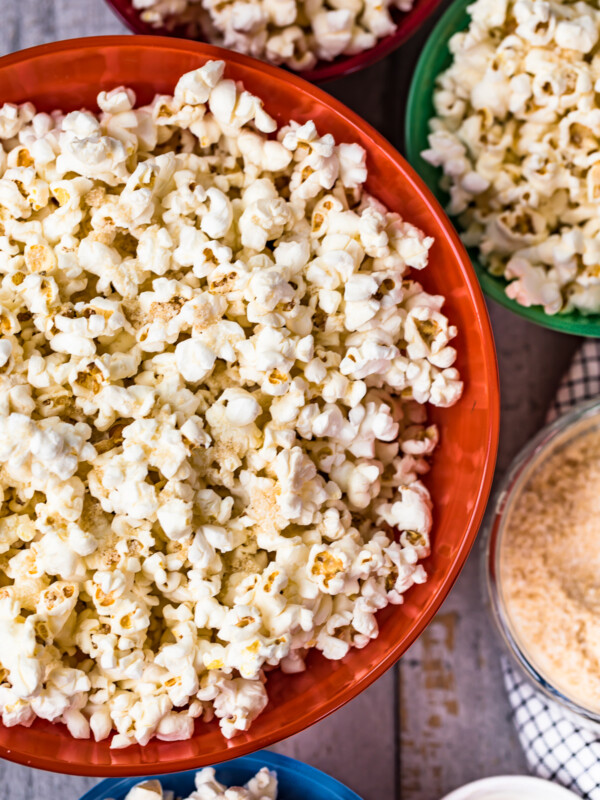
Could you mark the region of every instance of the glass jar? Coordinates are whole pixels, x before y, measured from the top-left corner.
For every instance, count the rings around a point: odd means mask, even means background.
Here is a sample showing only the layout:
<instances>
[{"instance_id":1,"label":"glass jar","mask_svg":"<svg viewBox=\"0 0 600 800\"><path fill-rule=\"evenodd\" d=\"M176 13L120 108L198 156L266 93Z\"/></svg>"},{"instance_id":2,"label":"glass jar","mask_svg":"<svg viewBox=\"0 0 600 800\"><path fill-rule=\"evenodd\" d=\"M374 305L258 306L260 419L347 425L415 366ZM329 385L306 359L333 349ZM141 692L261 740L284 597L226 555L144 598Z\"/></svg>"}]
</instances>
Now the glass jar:
<instances>
[{"instance_id":1,"label":"glass jar","mask_svg":"<svg viewBox=\"0 0 600 800\"><path fill-rule=\"evenodd\" d=\"M552 676L545 674L537 667L524 644L520 641L507 609L502 582L502 566L501 562L503 542L515 506L533 474L556 454L593 432L600 430L600 401L596 400L579 405L544 428L524 447L514 460L493 501L491 517L483 536L483 558L484 578L493 616L503 641L514 659L540 692L558 703L580 723L600 731L600 710L586 707L569 696L553 682Z\"/></svg>"}]
</instances>

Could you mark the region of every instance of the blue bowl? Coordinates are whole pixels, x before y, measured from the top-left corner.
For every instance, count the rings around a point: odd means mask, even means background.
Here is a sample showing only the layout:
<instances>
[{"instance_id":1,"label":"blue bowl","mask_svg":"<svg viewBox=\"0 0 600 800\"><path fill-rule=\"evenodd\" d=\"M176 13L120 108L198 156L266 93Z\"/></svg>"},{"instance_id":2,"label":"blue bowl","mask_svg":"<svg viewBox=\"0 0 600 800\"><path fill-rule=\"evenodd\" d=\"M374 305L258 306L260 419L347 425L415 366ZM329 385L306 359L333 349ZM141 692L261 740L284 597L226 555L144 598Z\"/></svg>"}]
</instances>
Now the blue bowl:
<instances>
[{"instance_id":1,"label":"blue bowl","mask_svg":"<svg viewBox=\"0 0 600 800\"><path fill-rule=\"evenodd\" d=\"M228 786L242 786L264 766L277 772L279 787L278 800L350 800L362 800L359 796L338 781L317 769L292 758L271 752L265 750L215 766L217 779ZM122 800L130 789L146 777L141 776L122 779L105 779L82 796L79 800ZM173 790L177 797L187 797L195 788L194 777L198 770L191 770L183 772L151 776L160 781L165 789Z\"/></svg>"}]
</instances>

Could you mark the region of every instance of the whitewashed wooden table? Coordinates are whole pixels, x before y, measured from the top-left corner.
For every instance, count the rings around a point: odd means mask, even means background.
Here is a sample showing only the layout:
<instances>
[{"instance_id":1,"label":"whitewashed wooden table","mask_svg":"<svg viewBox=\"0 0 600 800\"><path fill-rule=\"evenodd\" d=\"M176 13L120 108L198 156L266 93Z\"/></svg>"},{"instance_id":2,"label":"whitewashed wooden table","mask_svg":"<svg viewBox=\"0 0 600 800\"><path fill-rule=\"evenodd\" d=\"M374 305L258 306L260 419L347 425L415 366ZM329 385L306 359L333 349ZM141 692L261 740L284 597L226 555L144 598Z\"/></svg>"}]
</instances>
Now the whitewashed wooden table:
<instances>
[{"instance_id":1,"label":"whitewashed wooden table","mask_svg":"<svg viewBox=\"0 0 600 800\"><path fill-rule=\"evenodd\" d=\"M273 748L323 769L349 785L366 800L437 800L445 793L467 781L493 774L525 771L525 764L510 721L499 668L499 647L481 599L478 550L476 545L467 565L436 619L401 661L366 692L325 721ZM490 310L497 344L502 390L502 425L497 478L503 473L513 456L543 422L544 413L560 377L578 343L576 339L536 328L492 303ZM51 41L83 36L127 33L102 0L0 0L0 54ZM365 117L401 150L404 100L416 58L431 24L399 52L362 73L327 85L327 90ZM75 800L97 780L55 775L0 761L0 800Z\"/></svg>"}]
</instances>

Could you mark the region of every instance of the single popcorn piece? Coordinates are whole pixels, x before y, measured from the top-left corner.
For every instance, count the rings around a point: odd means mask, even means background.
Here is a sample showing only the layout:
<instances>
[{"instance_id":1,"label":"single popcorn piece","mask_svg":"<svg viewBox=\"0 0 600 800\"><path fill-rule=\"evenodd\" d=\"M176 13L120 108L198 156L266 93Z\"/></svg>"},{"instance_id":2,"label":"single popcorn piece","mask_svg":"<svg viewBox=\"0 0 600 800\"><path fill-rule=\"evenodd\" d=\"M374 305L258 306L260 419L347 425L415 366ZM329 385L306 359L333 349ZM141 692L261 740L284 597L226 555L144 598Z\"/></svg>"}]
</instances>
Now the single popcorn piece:
<instances>
[{"instance_id":1,"label":"single popcorn piece","mask_svg":"<svg viewBox=\"0 0 600 800\"><path fill-rule=\"evenodd\" d=\"M445 407L457 401L463 387L454 365L456 327L442 314L444 298L426 293L410 272L426 268L431 239L365 193L366 155L357 144L341 144L309 122L277 128L260 100L226 77L222 62L210 62L180 79L174 93L137 108L134 92L122 86L99 94L100 115L82 111L38 115L30 104L0 108L0 537L0 709L3 725L31 725L36 717L65 724L73 737L109 739L112 748L190 738L196 726L214 721L228 738L246 731L269 704L267 671L300 672L311 647L336 660L378 636L377 612L428 577L420 561L429 554L434 508L422 479L440 435L428 422L424 403ZM235 796L243 800L275 799L275 777L264 770ZM198 774L196 798L234 797L207 770ZM156 781L132 789L131 800L159 800L163 792ZM525 288L536 281L514 258L512 266Z\"/></svg>"},{"instance_id":2,"label":"single popcorn piece","mask_svg":"<svg viewBox=\"0 0 600 800\"><path fill-rule=\"evenodd\" d=\"M167 0L132 0L133 8L138 10L143 21L157 27L185 29L187 36L201 32L210 42L298 71L311 70L319 60L331 61L340 56L351 56L374 47L378 39L395 33L398 12L405 13L411 10L414 0L319 0L308 2L296 0ZM563 32L565 37L591 38L591 33L587 28L573 26Z\"/></svg>"},{"instance_id":3,"label":"single popcorn piece","mask_svg":"<svg viewBox=\"0 0 600 800\"><path fill-rule=\"evenodd\" d=\"M429 148L421 156L444 172L440 185L450 196L448 212L458 218L466 245L477 247L481 261L493 275L506 278L506 294L522 306L540 306L550 315L577 310L585 314L600 313L600 274L597 238L600 224L600 114L596 94L600 78L600 59L595 51L600 37L600 12L594 3L559 0L510 0L498 3L476 0L468 9L471 19L468 29L453 36L448 44L454 60L449 68L438 76L434 96L435 116L430 122Z\"/></svg>"}]
</instances>

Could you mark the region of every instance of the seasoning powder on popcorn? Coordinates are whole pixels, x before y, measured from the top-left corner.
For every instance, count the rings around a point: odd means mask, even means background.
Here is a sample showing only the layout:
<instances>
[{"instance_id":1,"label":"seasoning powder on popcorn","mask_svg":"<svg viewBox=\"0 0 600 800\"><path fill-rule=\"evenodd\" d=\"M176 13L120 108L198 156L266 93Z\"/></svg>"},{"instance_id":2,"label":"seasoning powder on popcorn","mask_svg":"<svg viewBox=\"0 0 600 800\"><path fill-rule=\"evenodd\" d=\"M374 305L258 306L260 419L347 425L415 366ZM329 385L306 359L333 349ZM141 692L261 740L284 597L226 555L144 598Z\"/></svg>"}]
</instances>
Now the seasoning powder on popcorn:
<instances>
[{"instance_id":1,"label":"seasoning powder on popcorn","mask_svg":"<svg viewBox=\"0 0 600 800\"><path fill-rule=\"evenodd\" d=\"M595 431L577 440L553 455L536 470L515 502L503 536L500 564L500 579L506 610L520 647L544 677L567 696L587 709L600 711L600 524L600 431Z\"/></svg>"},{"instance_id":2,"label":"seasoning powder on popcorn","mask_svg":"<svg viewBox=\"0 0 600 800\"><path fill-rule=\"evenodd\" d=\"M266 706L265 669L298 672L310 647L335 660L377 636L376 612L427 577L419 561L429 554L432 504L422 478L439 437L435 426L427 424L424 404L450 406L462 393L451 342L457 330L440 311L445 298L427 294L408 272L425 268L432 240L364 192L365 152L355 144L337 143L309 122L278 127L257 98L223 76L224 63L212 61L180 78L173 94L136 109L134 92L122 87L98 95L99 112L37 113L31 104L0 108L0 709L3 725L31 724L36 717L65 723L74 737L112 738L112 747L191 737L195 718L217 718L226 737L245 731Z\"/></svg>"},{"instance_id":3,"label":"seasoning powder on popcorn","mask_svg":"<svg viewBox=\"0 0 600 800\"><path fill-rule=\"evenodd\" d=\"M600 312L600 108L597 101L600 82L600 11L595 3L560 0L477 0L467 8L471 20L467 29L454 35L448 42L453 64L437 78L434 96L435 116L430 123L429 147L421 156L444 171L441 186L450 194L449 213L458 217L465 244L479 248L480 259L491 273L507 279L506 294L522 306L541 306L548 315L563 311Z\"/></svg>"}]
</instances>

